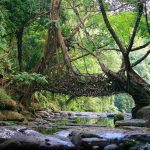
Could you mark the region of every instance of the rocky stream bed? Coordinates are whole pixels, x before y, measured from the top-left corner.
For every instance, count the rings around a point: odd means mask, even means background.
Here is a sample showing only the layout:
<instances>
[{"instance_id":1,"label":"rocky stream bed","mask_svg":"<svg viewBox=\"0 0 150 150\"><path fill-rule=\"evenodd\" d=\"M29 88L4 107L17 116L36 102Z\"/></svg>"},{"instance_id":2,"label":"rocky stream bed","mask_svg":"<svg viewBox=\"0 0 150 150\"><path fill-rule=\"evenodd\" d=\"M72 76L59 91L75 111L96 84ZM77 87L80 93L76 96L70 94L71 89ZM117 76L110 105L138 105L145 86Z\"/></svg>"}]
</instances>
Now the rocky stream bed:
<instances>
[{"instance_id":1,"label":"rocky stream bed","mask_svg":"<svg viewBox=\"0 0 150 150\"><path fill-rule=\"evenodd\" d=\"M131 114L124 114L126 120L120 121L115 122L116 127L114 127L114 121L113 119L115 114L107 113L94 113L62 112L55 112L46 110L48 111L37 111L34 117L30 117L29 112L23 112L28 118L28 119L16 121L0 121L0 150L104 150L150 150L150 136L149 121L145 120L137 119L131 119Z\"/></svg>"}]
</instances>

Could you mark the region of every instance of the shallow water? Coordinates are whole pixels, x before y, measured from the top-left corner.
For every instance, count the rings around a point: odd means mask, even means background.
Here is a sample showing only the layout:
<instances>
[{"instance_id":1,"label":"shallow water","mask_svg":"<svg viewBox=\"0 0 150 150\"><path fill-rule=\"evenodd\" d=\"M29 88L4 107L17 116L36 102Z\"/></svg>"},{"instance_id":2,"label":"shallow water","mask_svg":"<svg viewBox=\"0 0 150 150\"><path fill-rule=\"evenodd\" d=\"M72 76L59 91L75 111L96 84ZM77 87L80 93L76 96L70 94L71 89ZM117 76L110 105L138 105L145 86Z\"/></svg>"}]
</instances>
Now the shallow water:
<instances>
[{"instance_id":1,"label":"shallow water","mask_svg":"<svg viewBox=\"0 0 150 150\"><path fill-rule=\"evenodd\" d=\"M73 125L71 126L76 125L74 126L79 125L94 125L107 126L114 127L114 122L113 118L101 117L96 117L98 118L94 117L94 118L87 116L79 116L81 117L77 117L67 118L57 119L53 122L54 124L55 125L59 127L60 126L66 126ZM53 134L58 132L61 131L61 130L56 127L51 127L53 128L45 129L39 129L38 131L43 134L53 135ZM62 134L64 134L63 132L62 130ZM65 133L67 134L66 131Z\"/></svg>"}]
</instances>

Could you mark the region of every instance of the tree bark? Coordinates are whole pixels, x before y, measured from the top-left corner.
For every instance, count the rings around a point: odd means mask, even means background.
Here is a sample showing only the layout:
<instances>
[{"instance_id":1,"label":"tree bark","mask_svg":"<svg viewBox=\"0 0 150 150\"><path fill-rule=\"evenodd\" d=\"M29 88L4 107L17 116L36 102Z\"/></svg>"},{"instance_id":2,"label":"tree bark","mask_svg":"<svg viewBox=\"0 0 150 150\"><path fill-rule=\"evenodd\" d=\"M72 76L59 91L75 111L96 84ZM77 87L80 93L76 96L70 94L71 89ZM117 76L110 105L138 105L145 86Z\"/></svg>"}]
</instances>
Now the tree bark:
<instances>
[{"instance_id":1,"label":"tree bark","mask_svg":"<svg viewBox=\"0 0 150 150\"><path fill-rule=\"evenodd\" d=\"M23 61L22 63L23 56L23 52L22 48L23 38L24 27L22 27L16 32L17 44L18 56L19 70L21 72L23 68Z\"/></svg>"}]
</instances>

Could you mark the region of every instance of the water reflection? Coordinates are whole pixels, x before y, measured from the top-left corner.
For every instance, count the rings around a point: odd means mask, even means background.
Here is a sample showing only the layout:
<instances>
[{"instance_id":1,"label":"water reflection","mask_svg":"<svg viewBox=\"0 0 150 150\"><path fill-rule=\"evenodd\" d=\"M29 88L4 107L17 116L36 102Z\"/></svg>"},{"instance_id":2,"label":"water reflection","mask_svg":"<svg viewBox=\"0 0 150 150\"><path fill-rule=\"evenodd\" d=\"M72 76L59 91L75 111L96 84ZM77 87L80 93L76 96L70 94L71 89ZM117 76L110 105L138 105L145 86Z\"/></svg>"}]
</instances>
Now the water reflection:
<instances>
[{"instance_id":1,"label":"water reflection","mask_svg":"<svg viewBox=\"0 0 150 150\"><path fill-rule=\"evenodd\" d=\"M95 124L105 126L109 126L114 127L114 122L113 118L96 118L82 117L77 117L73 120L75 120L77 124Z\"/></svg>"}]
</instances>

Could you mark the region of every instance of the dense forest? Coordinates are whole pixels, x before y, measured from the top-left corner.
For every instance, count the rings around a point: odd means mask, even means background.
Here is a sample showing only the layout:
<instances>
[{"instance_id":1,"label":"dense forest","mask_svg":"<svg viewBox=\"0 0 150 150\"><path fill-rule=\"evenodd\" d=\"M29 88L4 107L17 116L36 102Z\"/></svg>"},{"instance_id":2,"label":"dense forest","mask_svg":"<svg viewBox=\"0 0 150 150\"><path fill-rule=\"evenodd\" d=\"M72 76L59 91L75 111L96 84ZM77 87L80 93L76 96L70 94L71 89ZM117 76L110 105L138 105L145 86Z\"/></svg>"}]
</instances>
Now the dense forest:
<instances>
[{"instance_id":1,"label":"dense forest","mask_svg":"<svg viewBox=\"0 0 150 150\"><path fill-rule=\"evenodd\" d=\"M28 112L29 118L36 115L36 111L50 110L53 112L62 112L66 111L73 112L94 112L119 114L116 118L122 119L122 114L128 113L132 113L132 118L137 118L144 119L139 115L141 110L146 108L146 116L150 115L150 84L150 20L150 0L56 0L0 0L0 120L13 120L17 119L21 120L24 111Z\"/></svg>"},{"instance_id":2,"label":"dense forest","mask_svg":"<svg viewBox=\"0 0 150 150\"><path fill-rule=\"evenodd\" d=\"M8 94L18 101L31 101L31 96L35 96L35 100L46 106L51 103L60 109L65 109L82 111L86 110L95 111L105 111L109 110L116 111L119 109L130 111L131 108L126 108L126 102L128 106L134 107L133 100L127 95L131 95L137 105L145 105L149 104L149 81L150 77L149 56L149 24L148 20L149 14L149 1L142 4L132 1L107 1L104 3L100 1L97 2L89 0L85 0L78 2L73 1L55 2L35 0L25 0L27 1L15 0L11 1L1 0L0 5L1 9L0 14L0 37L1 35L0 44L1 56L0 70L1 74L4 78L4 84L7 88ZM55 90L57 84L51 87L34 89L36 84L48 84L48 78L53 78L59 82L64 79L60 78L59 74L69 74L64 78L69 78L71 73L76 79L80 76L81 83L92 78L99 75L108 76L103 78L107 80L96 88L103 88L103 83L107 88L112 88L107 90L93 93L84 93L84 87L88 92L88 80L86 85L75 87L82 91L77 93L75 89L70 92L61 89ZM95 96L96 98L92 98L80 97L78 96ZM7 79L10 79L13 85L8 84ZM31 92L29 96L26 92L27 88ZM66 90L71 89L71 87L67 88L68 84L66 84ZM52 72L57 73L51 76ZM136 86L136 90L132 88ZM127 93L125 94L118 94L120 93ZM107 84L111 84L111 87ZM2 91L4 90L2 86ZM103 105L103 100L105 101Z\"/></svg>"}]
</instances>

